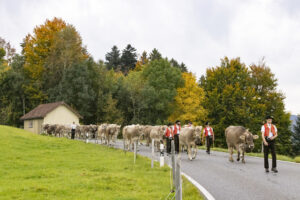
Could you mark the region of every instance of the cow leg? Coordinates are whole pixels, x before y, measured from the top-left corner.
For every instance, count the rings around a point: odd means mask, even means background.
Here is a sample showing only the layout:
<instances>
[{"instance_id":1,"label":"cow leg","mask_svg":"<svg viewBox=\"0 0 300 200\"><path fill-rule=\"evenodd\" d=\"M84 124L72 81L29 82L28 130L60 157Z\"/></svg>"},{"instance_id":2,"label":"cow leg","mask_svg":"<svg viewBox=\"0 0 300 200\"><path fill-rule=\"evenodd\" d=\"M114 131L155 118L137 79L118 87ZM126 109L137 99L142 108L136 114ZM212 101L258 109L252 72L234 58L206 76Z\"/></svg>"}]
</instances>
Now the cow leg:
<instances>
[{"instance_id":1,"label":"cow leg","mask_svg":"<svg viewBox=\"0 0 300 200\"><path fill-rule=\"evenodd\" d=\"M245 163L244 156L244 150L242 150L242 163L246 164Z\"/></svg>"},{"instance_id":2,"label":"cow leg","mask_svg":"<svg viewBox=\"0 0 300 200\"><path fill-rule=\"evenodd\" d=\"M241 160L240 159L240 149L239 145L236 146L237 152L237 161Z\"/></svg>"},{"instance_id":3,"label":"cow leg","mask_svg":"<svg viewBox=\"0 0 300 200\"><path fill-rule=\"evenodd\" d=\"M192 157L191 145L188 145L187 149L189 160L190 160L194 159Z\"/></svg>"},{"instance_id":4,"label":"cow leg","mask_svg":"<svg viewBox=\"0 0 300 200\"><path fill-rule=\"evenodd\" d=\"M233 155L233 147L228 147L229 153L229 161L232 162L233 162L232 153Z\"/></svg>"},{"instance_id":5,"label":"cow leg","mask_svg":"<svg viewBox=\"0 0 300 200\"><path fill-rule=\"evenodd\" d=\"M195 147L197 147L195 143L192 147L193 147L194 155L193 154L193 159L195 159L197 154L197 148Z\"/></svg>"}]
</instances>

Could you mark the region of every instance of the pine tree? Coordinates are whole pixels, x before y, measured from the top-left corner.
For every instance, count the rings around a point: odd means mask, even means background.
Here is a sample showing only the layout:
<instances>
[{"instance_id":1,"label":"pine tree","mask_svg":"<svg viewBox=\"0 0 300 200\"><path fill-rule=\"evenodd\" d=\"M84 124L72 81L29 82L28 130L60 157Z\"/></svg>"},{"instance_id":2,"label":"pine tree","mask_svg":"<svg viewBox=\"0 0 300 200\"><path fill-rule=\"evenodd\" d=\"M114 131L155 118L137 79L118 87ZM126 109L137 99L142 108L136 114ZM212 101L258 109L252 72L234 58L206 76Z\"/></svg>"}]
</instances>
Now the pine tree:
<instances>
[{"instance_id":1,"label":"pine tree","mask_svg":"<svg viewBox=\"0 0 300 200\"><path fill-rule=\"evenodd\" d=\"M104 63L108 66L107 67L108 70L113 69L116 71L120 69L121 61L120 52L117 46L115 45L114 45L111 50L111 51L106 54L105 56L106 62Z\"/></svg>"},{"instance_id":2,"label":"pine tree","mask_svg":"<svg viewBox=\"0 0 300 200\"><path fill-rule=\"evenodd\" d=\"M150 52L149 58L151 61L158 60L162 59L162 56L160 52L155 48L154 48L151 53Z\"/></svg>"},{"instance_id":3,"label":"pine tree","mask_svg":"<svg viewBox=\"0 0 300 200\"><path fill-rule=\"evenodd\" d=\"M297 116L296 126L295 124L293 128L292 140L292 144L293 154L296 155L300 155L300 115Z\"/></svg>"},{"instance_id":4,"label":"pine tree","mask_svg":"<svg viewBox=\"0 0 300 200\"><path fill-rule=\"evenodd\" d=\"M135 67L137 60L137 56L136 49L129 44L128 44L124 50L122 51L121 62L121 70L123 73L124 74L128 74L131 69L132 71Z\"/></svg>"}]
</instances>

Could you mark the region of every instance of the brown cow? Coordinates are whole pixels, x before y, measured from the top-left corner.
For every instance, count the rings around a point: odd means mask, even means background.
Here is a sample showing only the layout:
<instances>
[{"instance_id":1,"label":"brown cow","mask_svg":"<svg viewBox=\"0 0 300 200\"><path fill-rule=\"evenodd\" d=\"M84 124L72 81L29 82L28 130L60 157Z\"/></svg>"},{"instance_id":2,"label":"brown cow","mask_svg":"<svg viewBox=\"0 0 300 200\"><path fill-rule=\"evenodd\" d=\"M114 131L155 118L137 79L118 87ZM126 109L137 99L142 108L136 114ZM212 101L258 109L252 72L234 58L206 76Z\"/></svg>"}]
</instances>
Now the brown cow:
<instances>
[{"instance_id":1,"label":"brown cow","mask_svg":"<svg viewBox=\"0 0 300 200\"><path fill-rule=\"evenodd\" d=\"M253 150L254 146L253 139L258 139L258 135L253 135L249 130L242 126L229 126L225 131L225 135L229 153L230 155L229 157L229 161L233 162L232 153L233 155L233 149L236 149L238 153L237 156L237 161L241 160L240 159L240 155L241 153L242 162L245 163L244 157L244 153L245 151L248 152L251 150Z\"/></svg>"},{"instance_id":2,"label":"brown cow","mask_svg":"<svg viewBox=\"0 0 300 200\"><path fill-rule=\"evenodd\" d=\"M202 126L198 126L194 127L195 126L189 126L191 127L186 127L181 129L181 132L179 136L179 143L181 148L180 149L186 148L188 153L188 156L190 160L195 159L197 154L197 144L200 143L201 139L201 136Z\"/></svg>"}]
</instances>

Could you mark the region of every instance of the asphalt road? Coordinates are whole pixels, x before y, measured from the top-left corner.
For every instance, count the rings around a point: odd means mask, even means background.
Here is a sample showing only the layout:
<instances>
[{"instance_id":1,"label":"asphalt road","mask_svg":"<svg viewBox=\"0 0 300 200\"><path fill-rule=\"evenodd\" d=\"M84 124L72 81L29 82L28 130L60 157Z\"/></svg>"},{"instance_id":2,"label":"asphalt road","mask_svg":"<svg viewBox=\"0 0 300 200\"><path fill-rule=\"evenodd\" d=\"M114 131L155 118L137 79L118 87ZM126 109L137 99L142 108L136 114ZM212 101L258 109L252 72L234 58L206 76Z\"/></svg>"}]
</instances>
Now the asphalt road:
<instances>
[{"instance_id":1,"label":"asphalt road","mask_svg":"<svg viewBox=\"0 0 300 200\"><path fill-rule=\"evenodd\" d=\"M228 161L228 153L220 152L213 152L209 155L203 150L199 150L196 159L192 161L188 160L186 152L181 155L182 171L191 177L209 191L216 200L261 200L265 199L280 200L300 200L300 164L281 161L277 161L277 168L280 173L265 173L263 165L263 159L254 157L246 156L245 157L246 164L236 161L232 163ZM138 147L138 153L145 156L151 157L151 148L143 145ZM118 148L123 148L123 143L119 140L115 146ZM159 152L155 152L157 161L159 157ZM167 155L165 162L169 163ZM269 160L269 164L271 165L271 160Z\"/></svg>"}]
</instances>

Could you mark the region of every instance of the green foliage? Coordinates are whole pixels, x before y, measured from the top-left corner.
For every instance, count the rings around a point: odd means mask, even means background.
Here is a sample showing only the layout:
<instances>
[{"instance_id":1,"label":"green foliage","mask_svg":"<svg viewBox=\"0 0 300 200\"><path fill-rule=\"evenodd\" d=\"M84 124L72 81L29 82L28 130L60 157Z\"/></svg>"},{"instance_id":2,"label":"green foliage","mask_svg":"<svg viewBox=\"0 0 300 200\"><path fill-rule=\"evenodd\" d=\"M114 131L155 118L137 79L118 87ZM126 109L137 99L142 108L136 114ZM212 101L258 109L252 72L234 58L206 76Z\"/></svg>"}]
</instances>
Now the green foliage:
<instances>
[{"instance_id":1,"label":"green foliage","mask_svg":"<svg viewBox=\"0 0 300 200\"><path fill-rule=\"evenodd\" d=\"M204 89L206 93L205 107L208 111L208 118L214 127L216 138L215 144L220 147L226 147L224 131L229 125L241 125L249 128L252 133L257 134L261 137L260 129L267 114L274 116L275 120L274 122L278 128L277 151L282 154L290 154L291 145L290 138L291 134L289 130L290 121L289 120L289 114L284 112L284 97L282 93L276 91L277 81L274 77L269 68L262 64L258 66L252 65L249 70L243 63L241 63L239 58L230 60L226 57L221 60L221 65L214 68L207 69L206 76L201 77L200 84ZM261 140L255 140L255 151L260 151Z\"/></svg>"},{"instance_id":2,"label":"green foliage","mask_svg":"<svg viewBox=\"0 0 300 200\"><path fill-rule=\"evenodd\" d=\"M149 58L151 61L158 60L162 59L162 56L160 52L155 48L154 48L151 53L150 52Z\"/></svg>"},{"instance_id":3,"label":"green foliage","mask_svg":"<svg viewBox=\"0 0 300 200\"><path fill-rule=\"evenodd\" d=\"M176 67L180 69L182 73L183 72L187 72L187 68L185 64L183 63L179 64L176 60L172 58L170 61L171 65L174 67Z\"/></svg>"},{"instance_id":4,"label":"green foliage","mask_svg":"<svg viewBox=\"0 0 300 200\"><path fill-rule=\"evenodd\" d=\"M145 78L148 82L145 89L146 96L148 108L147 109L148 120L153 123L160 122L158 123L163 123L172 112L171 108L171 104L174 102L174 98L177 93L176 89L183 86L184 82L179 69L172 67L169 62L165 59L161 59L159 60L155 60L150 62L145 68L142 73Z\"/></svg>"},{"instance_id":5,"label":"green foliage","mask_svg":"<svg viewBox=\"0 0 300 200\"><path fill-rule=\"evenodd\" d=\"M133 153L124 154L123 151L99 145L85 143L64 138L59 138L43 136L30 133L23 130L0 125L0 150L3 154L0 158L0 183L1 187L0 194L2 200L9 199L54 199L58 200L73 199L83 200L90 199L163 199L169 194L170 188L170 170L167 166L161 169L157 162L152 170L149 159L142 157L138 157L136 164L133 164ZM201 199L198 190L184 179L183 184L183 199Z\"/></svg>"},{"instance_id":6,"label":"green foliage","mask_svg":"<svg viewBox=\"0 0 300 200\"><path fill-rule=\"evenodd\" d=\"M114 69L116 72L116 70L120 70L121 62L120 52L117 46L115 45L114 45L111 50L111 52L108 52L105 56L106 61L105 63L107 67L108 70Z\"/></svg>"},{"instance_id":7,"label":"green foliage","mask_svg":"<svg viewBox=\"0 0 300 200\"><path fill-rule=\"evenodd\" d=\"M296 125L294 127L292 137L292 144L293 154L296 155L300 155L300 115L298 115L297 118ZM300 163L300 156L298 159Z\"/></svg>"},{"instance_id":8,"label":"green foliage","mask_svg":"<svg viewBox=\"0 0 300 200\"><path fill-rule=\"evenodd\" d=\"M124 74L128 74L131 69L132 71L135 67L137 60L137 58L136 49L129 44L128 44L124 50L122 51L121 62L121 70Z\"/></svg>"}]
</instances>

